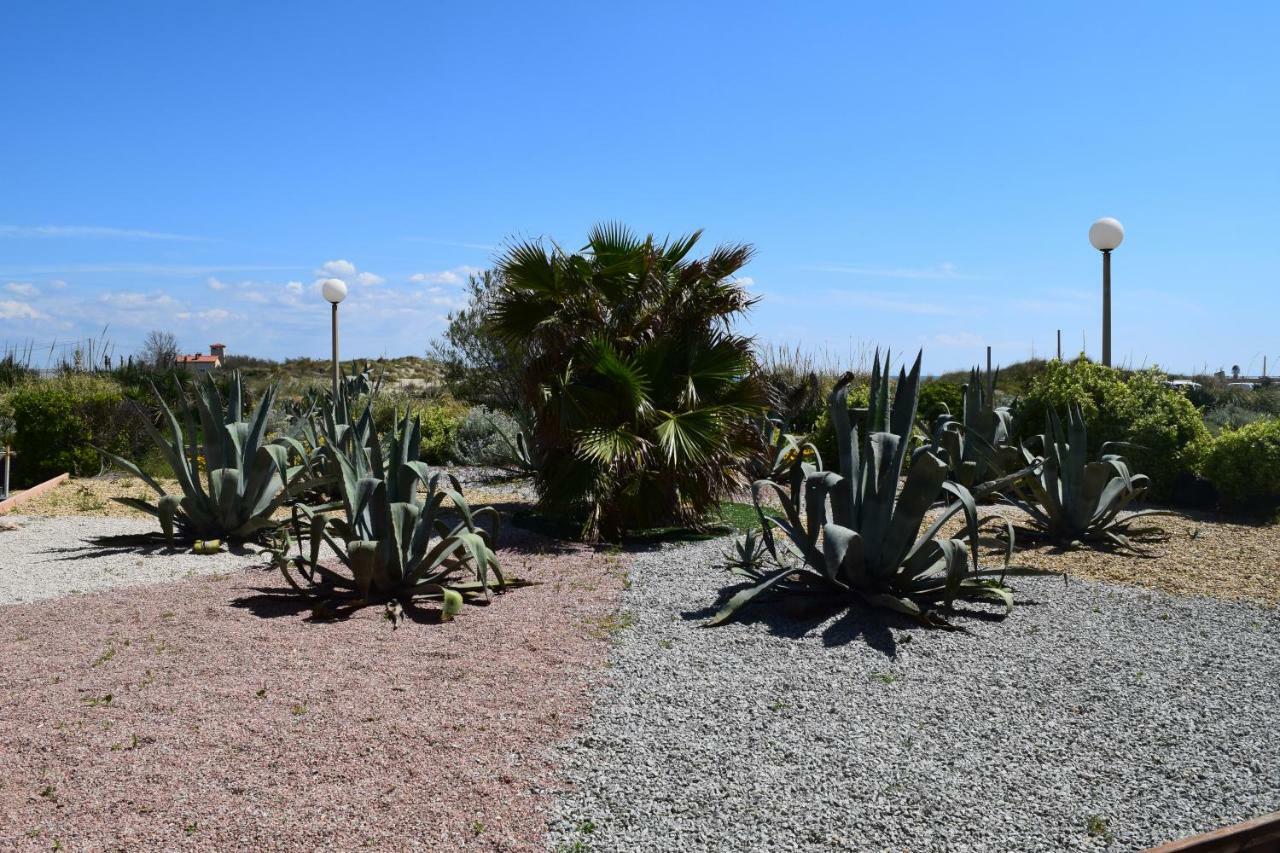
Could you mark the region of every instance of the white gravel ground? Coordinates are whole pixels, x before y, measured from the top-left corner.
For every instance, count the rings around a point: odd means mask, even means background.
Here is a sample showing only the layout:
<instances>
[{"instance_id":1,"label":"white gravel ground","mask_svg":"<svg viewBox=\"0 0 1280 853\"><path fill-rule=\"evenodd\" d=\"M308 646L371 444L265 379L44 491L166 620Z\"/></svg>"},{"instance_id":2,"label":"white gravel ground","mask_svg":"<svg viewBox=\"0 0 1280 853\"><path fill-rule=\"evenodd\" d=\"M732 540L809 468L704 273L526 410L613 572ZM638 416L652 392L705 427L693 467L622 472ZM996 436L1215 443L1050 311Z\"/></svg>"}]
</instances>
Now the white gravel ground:
<instances>
[{"instance_id":1,"label":"white gravel ground","mask_svg":"<svg viewBox=\"0 0 1280 853\"><path fill-rule=\"evenodd\" d=\"M225 572L264 562L255 550L199 556L188 550L168 551L162 544L146 547L134 544L102 542L100 538L158 533L158 523L145 519L87 517L27 517L10 515L0 517L0 605L21 603L120 586L170 581L201 574Z\"/></svg>"},{"instance_id":2,"label":"white gravel ground","mask_svg":"<svg viewBox=\"0 0 1280 853\"><path fill-rule=\"evenodd\" d=\"M965 619L970 634L927 631L860 608L835 617L790 618L756 608L747 619L709 630L698 627L728 576L714 566L728 539L653 551L636 561L622 606L635 622L617 635L610 677L599 690L593 720L561 751L565 770L575 786L558 801L550 842L552 850L659 851L943 850L948 851L1131 850L1280 810L1280 614L1263 608L1076 581L1017 579L1020 607L1004 622Z\"/></svg>"}]
</instances>

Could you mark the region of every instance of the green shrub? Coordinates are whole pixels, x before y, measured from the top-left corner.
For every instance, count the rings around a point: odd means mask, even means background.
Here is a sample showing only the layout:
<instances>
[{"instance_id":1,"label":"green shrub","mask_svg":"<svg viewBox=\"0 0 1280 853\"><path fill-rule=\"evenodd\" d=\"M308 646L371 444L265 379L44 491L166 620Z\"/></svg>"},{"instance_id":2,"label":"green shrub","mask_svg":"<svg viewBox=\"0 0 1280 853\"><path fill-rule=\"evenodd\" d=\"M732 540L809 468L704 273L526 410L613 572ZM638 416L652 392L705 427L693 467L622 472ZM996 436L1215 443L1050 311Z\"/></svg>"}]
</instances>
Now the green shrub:
<instances>
[{"instance_id":1,"label":"green shrub","mask_svg":"<svg viewBox=\"0 0 1280 853\"><path fill-rule=\"evenodd\" d=\"M1208 444L1201 467L1203 475L1212 481L1218 492L1220 504L1225 508L1240 511L1262 511L1275 505L1280 499L1280 419L1270 419L1249 424L1237 429L1225 431Z\"/></svg>"},{"instance_id":2,"label":"green shrub","mask_svg":"<svg viewBox=\"0 0 1280 853\"><path fill-rule=\"evenodd\" d=\"M141 433L137 411L126 401L115 383L99 377L70 374L44 380L28 382L14 390L8 397L16 432L14 447L18 454L14 468L17 485L32 485L64 472L79 476L96 474L101 468L100 456L90 444L121 454L130 452L133 437Z\"/></svg>"},{"instance_id":3,"label":"green shrub","mask_svg":"<svg viewBox=\"0 0 1280 853\"><path fill-rule=\"evenodd\" d=\"M485 406L481 405L472 407L458 425L455 442L457 460L470 464L501 467L516 467L514 449L521 428L516 419L502 411L491 410Z\"/></svg>"},{"instance_id":4,"label":"green shrub","mask_svg":"<svg viewBox=\"0 0 1280 853\"><path fill-rule=\"evenodd\" d=\"M377 397L373 407L373 419L375 428L379 434L391 432L407 412L420 419L421 427L420 449L422 461L435 465L442 465L457 461L456 439L459 426L468 411L466 406L447 397L427 400L400 393L384 392Z\"/></svg>"},{"instance_id":5,"label":"green shrub","mask_svg":"<svg viewBox=\"0 0 1280 853\"><path fill-rule=\"evenodd\" d=\"M838 450L836 444L835 433L828 409L824 409L818 417L808 440L818 448L825 469L833 470L836 463ZM851 412L856 409L865 409L869 404L869 388L864 385L852 385L847 388L847 405ZM851 414L851 423L861 430L862 420L860 414Z\"/></svg>"},{"instance_id":6,"label":"green shrub","mask_svg":"<svg viewBox=\"0 0 1280 853\"><path fill-rule=\"evenodd\" d=\"M1125 451L1136 472L1150 476L1152 496L1167 498L1179 473L1196 469L1198 449L1210 436L1197 409L1183 393L1165 386L1166 375L1155 370L1127 373L1082 359L1069 362L1050 361L1030 383L1026 396L1015 405L1015 436L1020 440L1044 431L1048 408L1064 411L1074 404L1081 408L1088 433L1090 456L1096 455L1104 442L1128 442L1136 446Z\"/></svg>"},{"instance_id":7,"label":"green shrub","mask_svg":"<svg viewBox=\"0 0 1280 853\"><path fill-rule=\"evenodd\" d=\"M1193 471L1198 467L1200 453L1210 436L1200 413L1184 394L1165 385L1166 376L1152 369L1129 374L1125 383L1134 396L1136 408L1129 425L1127 440L1136 445L1125 453L1137 471L1150 476L1152 495L1161 498L1168 498L1179 473Z\"/></svg>"},{"instance_id":8,"label":"green shrub","mask_svg":"<svg viewBox=\"0 0 1280 853\"><path fill-rule=\"evenodd\" d=\"M928 424L932 423L935 418L944 411L943 407L958 419L962 415L963 405L963 384L934 380L923 383L919 390L918 416Z\"/></svg>"},{"instance_id":9,"label":"green shrub","mask_svg":"<svg viewBox=\"0 0 1280 853\"><path fill-rule=\"evenodd\" d=\"M1229 401L1205 411L1203 417L1206 427L1212 432L1216 434L1225 430L1236 429L1251 423L1268 419L1268 414L1245 406Z\"/></svg>"}]
</instances>

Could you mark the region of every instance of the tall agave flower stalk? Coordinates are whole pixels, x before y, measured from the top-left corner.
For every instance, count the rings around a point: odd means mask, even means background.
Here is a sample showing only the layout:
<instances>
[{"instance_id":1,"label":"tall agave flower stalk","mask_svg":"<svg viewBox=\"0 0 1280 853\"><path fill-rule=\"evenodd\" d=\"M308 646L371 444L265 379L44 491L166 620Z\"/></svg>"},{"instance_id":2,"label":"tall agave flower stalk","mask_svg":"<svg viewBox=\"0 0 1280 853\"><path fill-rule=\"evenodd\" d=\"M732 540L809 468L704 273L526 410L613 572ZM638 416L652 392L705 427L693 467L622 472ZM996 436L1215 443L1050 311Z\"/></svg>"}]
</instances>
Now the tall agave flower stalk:
<instances>
[{"instance_id":1,"label":"tall agave flower stalk","mask_svg":"<svg viewBox=\"0 0 1280 853\"><path fill-rule=\"evenodd\" d=\"M942 612L958 599L994 601L1012 609L1013 594L1004 584L1004 575L1041 573L1007 566L1013 542L1011 525L999 519L987 519L1002 525L1008 538L1003 568L985 570L979 566L979 523L974 498L963 485L947 481L948 464L927 446L915 450L906 480L898 490L913 428L919 388L920 356L909 373L901 371L891 400L888 352L882 368L878 351L872 373L866 435L852 426L846 400L851 373L839 380L829 400L839 456L837 471L822 471L817 455L800 454L790 467L788 488L765 479L753 485L754 502L773 567L764 569L743 561L733 569L754 583L731 597L708 624L720 624L763 593L842 595L902 613L930 626L949 627ZM956 499L921 533L927 513L944 493ZM767 514L762 496L770 490L780 499L784 518ZM942 527L960 513L964 522L957 538L940 538Z\"/></svg>"},{"instance_id":2,"label":"tall agave flower stalk","mask_svg":"<svg viewBox=\"0 0 1280 853\"><path fill-rule=\"evenodd\" d=\"M280 554L276 563L294 590L328 607L385 603L394 625L417 598L443 601L448 616L465 600L488 600L491 592L503 590L508 584L492 549L499 530L499 514L491 507L471 510L456 479L450 475L434 474L420 460L420 423L406 414L389 435L385 451L376 433L370 433L368 444L352 441L325 444L324 452L340 470L340 500L326 505L299 508L301 517L297 528L300 552L303 538L309 541L308 552L289 559ZM327 545L346 572L323 565L323 546Z\"/></svg>"},{"instance_id":3,"label":"tall agave flower stalk","mask_svg":"<svg viewBox=\"0 0 1280 853\"><path fill-rule=\"evenodd\" d=\"M1088 435L1083 413L1079 405L1073 403L1069 408L1066 428L1055 411L1049 410L1045 433L1025 441L1022 451L1025 460L1039 470L1037 474L1020 482L1005 495L1007 500L1027 513L1032 532L1061 545L1101 545L1137 551L1135 539L1167 538L1167 532L1155 525L1143 525L1144 519L1172 513L1162 510L1141 510L1121 517L1122 512L1145 495L1150 482L1146 475L1133 473L1125 457L1111 451L1124 447L1124 443L1104 442L1097 461L1087 461Z\"/></svg>"},{"instance_id":4,"label":"tall agave flower stalk","mask_svg":"<svg viewBox=\"0 0 1280 853\"><path fill-rule=\"evenodd\" d=\"M238 370L230 376L229 395L225 405L211 376L206 374L196 381L192 395L180 394L182 423L153 387L171 437L167 438L144 417L142 423L170 467L182 493L171 494L135 463L102 450L103 455L147 484L159 495L155 502L122 496L114 500L157 517L171 548L177 539L248 539L273 524L272 514L284 501L312 486L304 464L291 464L290 447L284 442L267 440L267 429L276 395L274 386L267 389L251 414L245 418L243 384Z\"/></svg>"}]
</instances>

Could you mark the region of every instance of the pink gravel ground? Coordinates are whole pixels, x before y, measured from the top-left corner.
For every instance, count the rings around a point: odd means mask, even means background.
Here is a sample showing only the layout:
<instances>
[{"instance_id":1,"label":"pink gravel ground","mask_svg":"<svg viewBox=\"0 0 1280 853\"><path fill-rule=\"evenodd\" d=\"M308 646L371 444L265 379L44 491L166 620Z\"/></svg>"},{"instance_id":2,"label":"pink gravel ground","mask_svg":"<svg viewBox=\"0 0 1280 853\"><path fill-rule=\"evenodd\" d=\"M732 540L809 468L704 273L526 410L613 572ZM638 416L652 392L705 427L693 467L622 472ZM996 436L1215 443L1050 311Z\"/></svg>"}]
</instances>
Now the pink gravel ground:
<instances>
[{"instance_id":1,"label":"pink gravel ground","mask_svg":"<svg viewBox=\"0 0 1280 853\"><path fill-rule=\"evenodd\" d=\"M546 793L558 785L550 749L587 711L589 681L606 660L608 616L616 607L626 559L581 548L550 554L501 552L507 573L541 583L500 595L490 607L469 607L451 624L405 622L394 632L377 606L342 622L310 623L307 612L264 595L285 588L278 574L259 568L222 575L0 608L0 850L90 850L545 849Z\"/></svg>"}]
</instances>

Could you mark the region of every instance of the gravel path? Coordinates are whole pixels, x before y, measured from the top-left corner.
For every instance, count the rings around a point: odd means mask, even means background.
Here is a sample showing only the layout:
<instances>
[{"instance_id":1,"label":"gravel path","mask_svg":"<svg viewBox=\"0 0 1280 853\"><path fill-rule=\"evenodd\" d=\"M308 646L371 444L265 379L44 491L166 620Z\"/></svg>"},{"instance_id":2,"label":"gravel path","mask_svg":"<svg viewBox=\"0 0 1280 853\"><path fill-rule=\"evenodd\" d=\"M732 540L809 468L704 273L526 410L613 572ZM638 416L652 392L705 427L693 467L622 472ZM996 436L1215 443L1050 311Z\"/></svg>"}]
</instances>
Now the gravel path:
<instances>
[{"instance_id":1,"label":"gravel path","mask_svg":"<svg viewBox=\"0 0 1280 853\"><path fill-rule=\"evenodd\" d=\"M153 519L140 519L74 516L40 518L8 515L0 528L0 605L28 602L115 587L159 582L229 571L264 562L255 549L199 556L188 550L169 551L161 544L145 546L113 538L158 533L158 523Z\"/></svg>"},{"instance_id":2,"label":"gravel path","mask_svg":"<svg viewBox=\"0 0 1280 853\"><path fill-rule=\"evenodd\" d=\"M632 626L617 635L611 657L613 678L598 692L592 722L561 750L566 773L577 785L559 800L550 840L552 849L609 851L992 850L1131 850L1280 809L1280 615L1262 607L1082 581L1018 579L1020 607L1004 622L965 618L970 634L927 631L863 609L832 616L749 612L748 619L711 630L697 627L728 575L713 567L728 539L649 552L636 559L622 605Z\"/></svg>"}]
</instances>

